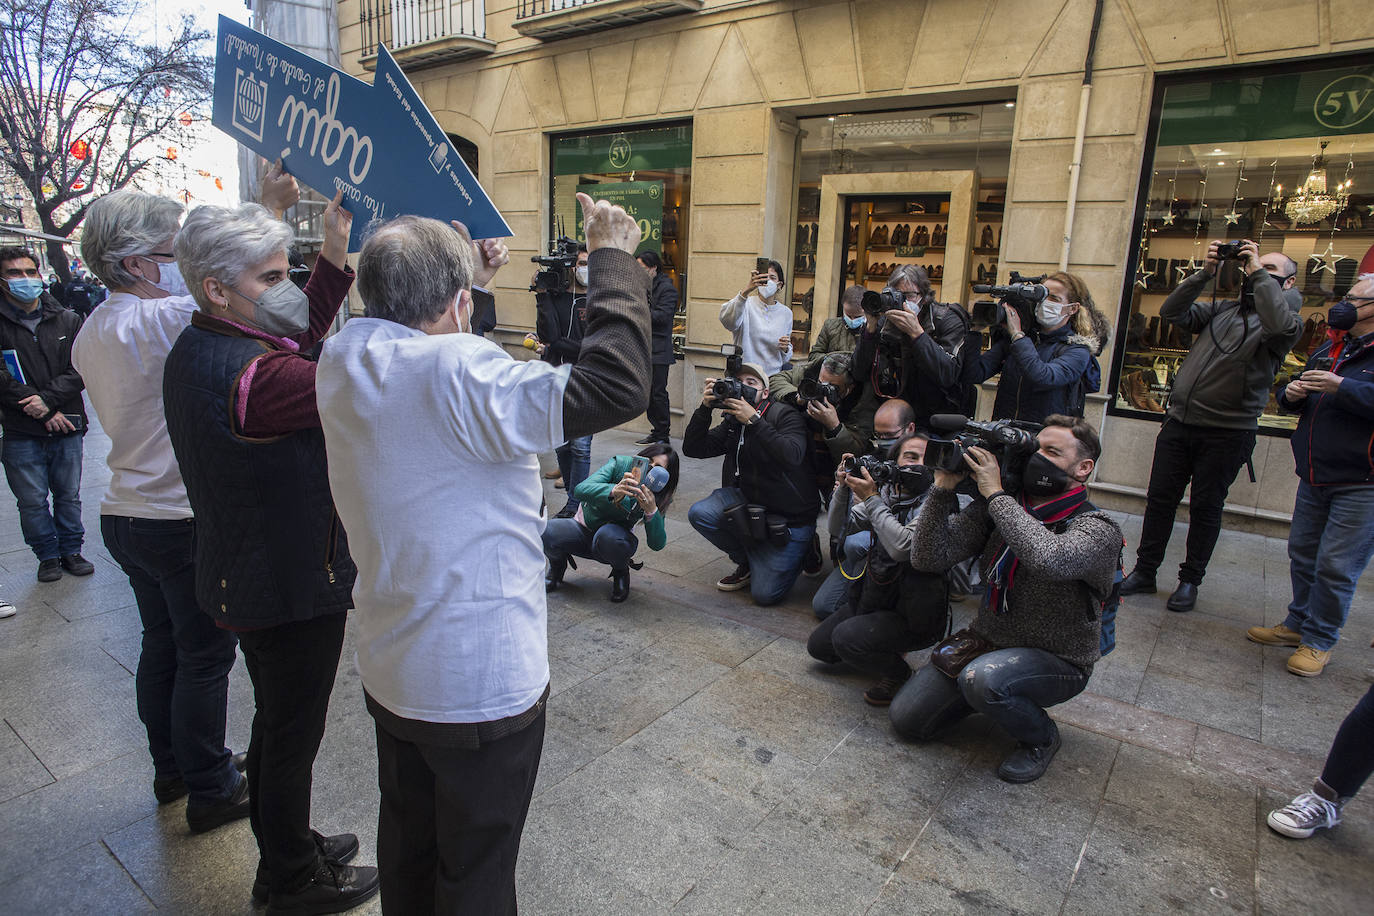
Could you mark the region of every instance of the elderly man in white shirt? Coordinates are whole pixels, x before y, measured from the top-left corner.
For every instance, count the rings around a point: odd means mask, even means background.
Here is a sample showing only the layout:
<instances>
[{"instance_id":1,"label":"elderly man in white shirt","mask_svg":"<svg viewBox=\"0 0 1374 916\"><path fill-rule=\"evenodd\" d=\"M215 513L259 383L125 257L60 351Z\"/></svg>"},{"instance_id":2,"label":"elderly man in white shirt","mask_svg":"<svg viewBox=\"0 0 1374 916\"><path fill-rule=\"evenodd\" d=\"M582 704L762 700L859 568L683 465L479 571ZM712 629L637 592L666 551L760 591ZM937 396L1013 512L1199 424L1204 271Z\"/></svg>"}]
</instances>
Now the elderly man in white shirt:
<instances>
[{"instance_id":1,"label":"elderly man in white shirt","mask_svg":"<svg viewBox=\"0 0 1374 916\"><path fill-rule=\"evenodd\" d=\"M586 331L576 366L514 360L500 346L471 334L473 247L464 234L433 220L403 216L379 228L363 246L357 275L367 317L352 320L324 345L316 380L332 493L359 569L353 597L358 628L358 667L376 728L381 796L377 846L384 911L402 913L515 913L515 861L542 749L549 677L541 534L545 520L537 456L574 436L596 433L638 416L647 406L650 372L648 278L632 256L641 235L637 223L620 209L579 194L590 256ZM489 242L475 251L484 262L506 257Z\"/></svg>"}]
</instances>

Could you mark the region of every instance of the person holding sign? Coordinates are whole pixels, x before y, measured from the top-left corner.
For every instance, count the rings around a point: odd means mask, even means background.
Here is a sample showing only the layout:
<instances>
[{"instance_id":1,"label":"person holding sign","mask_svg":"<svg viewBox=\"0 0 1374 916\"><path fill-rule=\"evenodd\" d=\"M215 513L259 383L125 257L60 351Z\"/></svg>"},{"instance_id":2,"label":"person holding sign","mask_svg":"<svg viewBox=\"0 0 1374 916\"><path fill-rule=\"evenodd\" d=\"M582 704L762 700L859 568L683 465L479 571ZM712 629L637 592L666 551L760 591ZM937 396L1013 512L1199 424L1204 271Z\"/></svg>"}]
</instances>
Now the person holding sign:
<instances>
[{"instance_id":1,"label":"person holding sign","mask_svg":"<svg viewBox=\"0 0 1374 916\"><path fill-rule=\"evenodd\" d=\"M516 912L515 865L544 739L549 675L542 533L546 523L537 456L572 438L591 435L637 417L647 406L650 371L648 277L633 259L641 229L622 209L579 193L589 251L585 332L576 365L514 360L502 347L471 334L475 252L467 237L434 220L405 215L379 227L362 246L358 284L368 309L324 344L317 390L332 492L357 559L358 666L376 731L381 806L377 835L384 912L503 914Z\"/></svg>"}]
</instances>

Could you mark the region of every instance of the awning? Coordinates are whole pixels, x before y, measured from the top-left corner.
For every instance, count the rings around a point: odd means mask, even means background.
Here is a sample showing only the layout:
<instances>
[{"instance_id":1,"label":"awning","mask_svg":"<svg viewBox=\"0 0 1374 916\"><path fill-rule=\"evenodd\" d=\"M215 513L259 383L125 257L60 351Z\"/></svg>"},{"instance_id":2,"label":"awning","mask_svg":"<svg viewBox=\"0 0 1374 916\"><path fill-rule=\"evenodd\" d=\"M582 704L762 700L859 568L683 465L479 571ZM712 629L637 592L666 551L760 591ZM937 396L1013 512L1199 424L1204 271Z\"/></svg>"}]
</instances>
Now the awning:
<instances>
[{"instance_id":1,"label":"awning","mask_svg":"<svg viewBox=\"0 0 1374 916\"><path fill-rule=\"evenodd\" d=\"M11 233L31 238L60 243L66 245L76 245L75 241L65 238L34 231L22 227L5 224L0 224L0 232Z\"/></svg>"}]
</instances>

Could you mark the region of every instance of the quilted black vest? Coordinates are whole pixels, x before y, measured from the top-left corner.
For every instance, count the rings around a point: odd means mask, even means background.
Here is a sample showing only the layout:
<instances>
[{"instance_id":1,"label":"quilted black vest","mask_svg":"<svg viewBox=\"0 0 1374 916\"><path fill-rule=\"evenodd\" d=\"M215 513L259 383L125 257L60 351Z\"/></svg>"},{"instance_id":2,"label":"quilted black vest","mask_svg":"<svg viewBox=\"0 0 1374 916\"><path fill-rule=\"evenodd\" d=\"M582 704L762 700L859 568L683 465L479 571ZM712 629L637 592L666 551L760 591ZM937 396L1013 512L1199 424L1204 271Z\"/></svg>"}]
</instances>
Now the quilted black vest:
<instances>
[{"instance_id":1,"label":"quilted black vest","mask_svg":"<svg viewBox=\"0 0 1374 916\"><path fill-rule=\"evenodd\" d=\"M323 433L318 427L268 439L247 439L236 432L230 395L250 361L272 349L271 344L231 331L211 330L198 313L171 350L165 365L163 389L168 431L196 520L196 595L202 609L220 624L237 629L263 628L344 611L351 607L351 590L357 573L329 489Z\"/></svg>"}]
</instances>

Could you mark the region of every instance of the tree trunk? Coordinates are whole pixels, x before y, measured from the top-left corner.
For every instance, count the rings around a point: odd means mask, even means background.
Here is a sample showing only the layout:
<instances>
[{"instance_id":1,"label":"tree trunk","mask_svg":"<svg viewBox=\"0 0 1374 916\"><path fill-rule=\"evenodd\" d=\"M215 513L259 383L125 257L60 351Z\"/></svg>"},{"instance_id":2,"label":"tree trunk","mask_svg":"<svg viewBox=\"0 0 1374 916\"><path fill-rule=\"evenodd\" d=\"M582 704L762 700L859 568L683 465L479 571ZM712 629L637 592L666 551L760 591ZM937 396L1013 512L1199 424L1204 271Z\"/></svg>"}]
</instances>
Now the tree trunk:
<instances>
[{"instance_id":1,"label":"tree trunk","mask_svg":"<svg viewBox=\"0 0 1374 916\"><path fill-rule=\"evenodd\" d=\"M72 277L66 243L54 241L46 241L45 243L50 267L56 274L60 282L66 284ZM38 214L41 231L49 235L64 235L53 220L51 211L45 212L40 209Z\"/></svg>"}]
</instances>

